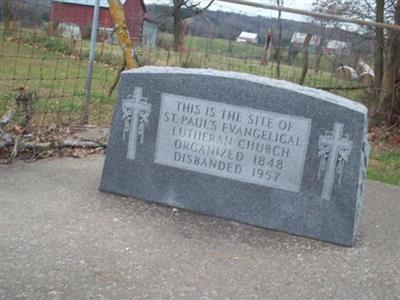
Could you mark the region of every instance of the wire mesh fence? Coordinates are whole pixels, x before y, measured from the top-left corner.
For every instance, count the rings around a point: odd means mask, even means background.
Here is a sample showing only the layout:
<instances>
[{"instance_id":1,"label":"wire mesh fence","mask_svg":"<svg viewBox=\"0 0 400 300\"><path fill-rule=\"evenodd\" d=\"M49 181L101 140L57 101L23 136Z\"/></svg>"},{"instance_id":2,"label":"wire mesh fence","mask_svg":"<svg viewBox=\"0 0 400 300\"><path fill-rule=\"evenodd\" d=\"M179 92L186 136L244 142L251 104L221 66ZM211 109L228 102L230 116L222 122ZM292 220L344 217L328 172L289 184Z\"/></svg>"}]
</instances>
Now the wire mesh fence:
<instances>
[{"instance_id":1,"label":"wire mesh fence","mask_svg":"<svg viewBox=\"0 0 400 300\"><path fill-rule=\"evenodd\" d=\"M369 81L363 83L358 75L362 73L366 65L372 65L372 59L368 51L358 51L353 44L354 34L342 32L341 36L349 47L345 49L326 49L317 65L318 56L315 47L311 45L307 54L303 48L304 39L298 42L292 38L294 32L285 35L280 42L273 41L268 45L268 33L277 29L260 17L256 41L247 40L243 41L236 39L246 29L238 16L245 16L243 12L237 12L227 26L215 21L224 18L224 12L215 11L209 14L196 17L186 24L183 47L176 49L174 45L174 38L170 28L163 26L163 18L157 17L157 39L154 44L135 39L135 54L140 65L177 66L195 68L213 68L221 70L242 72L296 82L300 82L306 66L308 71L304 81L304 85L328 90L349 98L367 103L374 94ZM85 86L90 40L90 23L85 27L66 22L55 22L52 15L53 1L27 0L9 1L10 5L6 7L6 0L2 5L2 19L0 25L0 115L13 105L19 104L14 100L22 93L34 102L34 111L31 123L38 126L75 124L82 122L82 111L84 106ZM107 28L100 22L92 87L89 123L109 127L115 98L114 86L123 63L122 53L112 34L112 29ZM82 20L91 20L93 6L87 5L92 9L83 9L81 5L73 5L73 14L80 15ZM275 54L280 47L279 62ZM141 32L143 40L145 32Z\"/></svg>"},{"instance_id":2,"label":"wire mesh fence","mask_svg":"<svg viewBox=\"0 0 400 300\"><path fill-rule=\"evenodd\" d=\"M84 32L73 33L76 28L72 25L64 29L61 25L56 26L50 22L51 3L34 0L28 1L19 1L17 8L14 0L12 7L15 16L7 28L4 19L0 26L0 115L10 107L23 88L23 92L34 97L34 116L32 123L39 126L80 123L81 118L87 68L87 60L89 53L90 35ZM109 124L112 107L113 97L109 95L109 89L115 79L116 69L122 63L119 48L107 43L101 35L98 42L97 61L94 70L90 122L95 124L104 125Z\"/></svg>"}]
</instances>

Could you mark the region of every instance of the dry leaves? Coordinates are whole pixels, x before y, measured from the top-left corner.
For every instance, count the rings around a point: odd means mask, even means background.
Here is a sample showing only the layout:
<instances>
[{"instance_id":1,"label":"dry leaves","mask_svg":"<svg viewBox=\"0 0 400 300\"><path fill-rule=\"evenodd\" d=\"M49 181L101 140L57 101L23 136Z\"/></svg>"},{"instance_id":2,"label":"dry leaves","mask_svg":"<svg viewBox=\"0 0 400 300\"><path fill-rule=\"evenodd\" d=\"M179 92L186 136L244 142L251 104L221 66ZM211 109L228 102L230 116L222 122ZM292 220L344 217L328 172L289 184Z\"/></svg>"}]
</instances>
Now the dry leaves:
<instances>
[{"instance_id":1,"label":"dry leaves","mask_svg":"<svg viewBox=\"0 0 400 300\"><path fill-rule=\"evenodd\" d=\"M11 163L13 159L19 159L27 161L33 161L46 158L55 157L66 157L83 158L95 154L101 153L105 150L108 130L91 126L77 127L45 127L30 129L30 134L20 127L15 125L7 132L12 135L14 140L13 144L8 145L0 149L0 163Z\"/></svg>"}]
</instances>

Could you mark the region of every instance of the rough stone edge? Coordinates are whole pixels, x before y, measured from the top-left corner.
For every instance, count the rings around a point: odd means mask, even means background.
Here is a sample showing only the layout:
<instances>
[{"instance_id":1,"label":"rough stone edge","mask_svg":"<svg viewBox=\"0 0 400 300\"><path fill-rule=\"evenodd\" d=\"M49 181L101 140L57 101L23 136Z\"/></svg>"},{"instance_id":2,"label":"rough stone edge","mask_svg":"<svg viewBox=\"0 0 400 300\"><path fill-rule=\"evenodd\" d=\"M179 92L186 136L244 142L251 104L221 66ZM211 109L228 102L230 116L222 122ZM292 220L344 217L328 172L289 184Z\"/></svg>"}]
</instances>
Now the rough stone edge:
<instances>
[{"instance_id":1,"label":"rough stone edge","mask_svg":"<svg viewBox=\"0 0 400 300\"><path fill-rule=\"evenodd\" d=\"M371 152L371 146L368 140L368 119L369 118L365 117L364 124L364 135L360 158L360 163L358 183L355 212L354 218L353 239L353 245L356 241L359 224L361 214L363 207L364 198L365 192L365 187L369 157Z\"/></svg>"},{"instance_id":2,"label":"rough stone edge","mask_svg":"<svg viewBox=\"0 0 400 300\"><path fill-rule=\"evenodd\" d=\"M122 72L122 74L159 74L163 73L170 74L185 74L192 75L211 76L235 79L248 81L270 86L277 87L300 93L326 101L331 103L336 104L361 113L367 116L368 109L363 105L354 101L336 95L325 91L299 85L291 82L264 77L243 73L227 71L220 71L212 69L193 69L174 67L167 67L147 66L136 69L133 69Z\"/></svg>"}]
</instances>

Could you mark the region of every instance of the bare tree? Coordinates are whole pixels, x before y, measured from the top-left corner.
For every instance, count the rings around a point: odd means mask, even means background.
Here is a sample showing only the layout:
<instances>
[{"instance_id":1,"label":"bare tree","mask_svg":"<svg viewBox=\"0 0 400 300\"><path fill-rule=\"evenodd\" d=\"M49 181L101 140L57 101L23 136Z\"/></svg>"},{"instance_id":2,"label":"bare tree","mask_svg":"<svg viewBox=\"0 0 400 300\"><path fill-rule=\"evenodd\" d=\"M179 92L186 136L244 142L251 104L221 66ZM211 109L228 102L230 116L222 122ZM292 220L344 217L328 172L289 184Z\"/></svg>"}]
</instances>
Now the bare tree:
<instances>
[{"instance_id":1,"label":"bare tree","mask_svg":"<svg viewBox=\"0 0 400 300\"><path fill-rule=\"evenodd\" d=\"M371 123L374 125L383 124L393 126L400 126L400 34L395 31L390 31L386 32L376 27L375 31L369 30L368 34L373 33L375 41L374 59L375 73L375 85L379 93L376 94L378 101L373 114L374 118ZM343 8L337 13L340 14L366 19L373 19L379 22L385 21L396 25L400 25L400 0L315 0L319 2L324 1L330 2L325 4Z\"/></svg>"},{"instance_id":2,"label":"bare tree","mask_svg":"<svg viewBox=\"0 0 400 300\"><path fill-rule=\"evenodd\" d=\"M375 37L374 60L375 85L377 93L375 94L378 95L381 88L383 78L384 58L384 32L383 28L376 27L375 32ZM376 22L384 22L384 16L385 0L376 0Z\"/></svg>"},{"instance_id":3,"label":"bare tree","mask_svg":"<svg viewBox=\"0 0 400 300\"><path fill-rule=\"evenodd\" d=\"M385 34L384 30L377 28L375 30L375 52L374 50L375 83L379 96L379 102L375 110L373 125L380 124L400 126L400 33L393 31L389 31ZM400 0L352 0L348 13L364 18L374 19L380 22L385 21L396 25L400 25Z\"/></svg>"},{"instance_id":4,"label":"bare tree","mask_svg":"<svg viewBox=\"0 0 400 300\"><path fill-rule=\"evenodd\" d=\"M308 50L312 36L309 32L305 38L303 49L304 56L303 57L303 67L301 77L299 83L300 85L304 85L305 80L308 70L308 62L309 58L308 54Z\"/></svg>"},{"instance_id":5,"label":"bare tree","mask_svg":"<svg viewBox=\"0 0 400 300\"><path fill-rule=\"evenodd\" d=\"M387 48L386 55L386 60L384 66L384 71L378 111L379 115L383 116L383 120L386 125L395 126L400 126L400 32L390 31L388 34ZM393 23L396 25L400 25L400 0L397 0L394 9Z\"/></svg>"},{"instance_id":6,"label":"bare tree","mask_svg":"<svg viewBox=\"0 0 400 300\"><path fill-rule=\"evenodd\" d=\"M3 13L4 19L4 30L7 35L10 31L10 23L13 17L12 7L11 0L5 0L4 5Z\"/></svg>"},{"instance_id":7,"label":"bare tree","mask_svg":"<svg viewBox=\"0 0 400 300\"><path fill-rule=\"evenodd\" d=\"M270 60L270 56L272 44L272 33L271 29L268 29L265 35L265 41L264 52L261 63L263 65L268 65Z\"/></svg>"},{"instance_id":8,"label":"bare tree","mask_svg":"<svg viewBox=\"0 0 400 300\"><path fill-rule=\"evenodd\" d=\"M19 0L15 0L14 12L13 21L13 31L15 32L17 29L17 23L19 16L19 7L20 5Z\"/></svg>"},{"instance_id":9,"label":"bare tree","mask_svg":"<svg viewBox=\"0 0 400 300\"><path fill-rule=\"evenodd\" d=\"M276 69L276 76L279 80L280 76L280 66L281 54L282 34L282 25L281 18L282 12L280 11L278 12L277 27L277 31L276 29L277 34L275 51ZM281 8L284 4L284 0L276 0L276 2L277 6L281 6Z\"/></svg>"},{"instance_id":10,"label":"bare tree","mask_svg":"<svg viewBox=\"0 0 400 300\"><path fill-rule=\"evenodd\" d=\"M323 22L321 22L320 25L320 34L319 41L317 38L318 46L317 44L316 55L316 60L314 69L315 73L319 73L321 69L321 62L324 51L324 49L326 45L326 31L327 23Z\"/></svg>"},{"instance_id":11,"label":"bare tree","mask_svg":"<svg viewBox=\"0 0 400 300\"><path fill-rule=\"evenodd\" d=\"M314 69L317 74L320 70L320 66L324 51L327 41L327 26L335 26L338 24L334 21L330 21L330 20L314 18L313 23L318 24L320 28L320 33L319 40L317 37L316 39L318 43L316 50L316 60ZM348 5L341 0L315 0L313 3L313 11L320 13L323 13L336 15L345 13L346 9L348 9Z\"/></svg>"},{"instance_id":12,"label":"bare tree","mask_svg":"<svg viewBox=\"0 0 400 300\"><path fill-rule=\"evenodd\" d=\"M183 40L181 36L185 34L181 32L185 30L185 20L201 14L204 11L210 7L215 0L209 0L206 6L202 7L200 6L201 2L200 1L186 0L172 0L173 4L172 12L173 20L173 33L174 37L173 44L173 49L178 50L183 48Z\"/></svg>"}]
</instances>

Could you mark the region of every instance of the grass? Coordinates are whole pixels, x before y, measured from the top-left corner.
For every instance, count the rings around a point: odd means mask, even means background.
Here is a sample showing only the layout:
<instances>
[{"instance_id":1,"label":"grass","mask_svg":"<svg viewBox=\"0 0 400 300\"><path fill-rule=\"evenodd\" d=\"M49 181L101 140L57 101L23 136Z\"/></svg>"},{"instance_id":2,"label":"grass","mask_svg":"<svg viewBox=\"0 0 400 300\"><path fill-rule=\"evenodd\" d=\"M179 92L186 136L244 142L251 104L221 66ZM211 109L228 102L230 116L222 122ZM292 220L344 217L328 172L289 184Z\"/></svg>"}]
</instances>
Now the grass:
<instances>
[{"instance_id":1,"label":"grass","mask_svg":"<svg viewBox=\"0 0 400 300\"><path fill-rule=\"evenodd\" d=\"M240 43L231 40L214 38L207 38L188 35L185 39L185 47L188 52L200 52L212 55L222 56L236 58L244 60L254 60L258 62L260 61L264 53L264 46L260 44L253 45L246 43ZM172 44L172 35L168 33L159 33L159 39L165 47ZM332 67L333 61L333 57L329 56L323 56L321 62L321 67L326 70L328 70ZM288 53L287 49L281 49L281 55L282 65L288 65ZM300 53L292 64L297 67L302 67L302 53ZM311 53L309 55L309 61L310 67L315 66L315 55Z\"/></svg>"},{"instance_id":2,"label":"grass","mask_svg":"<svg viewBox=\"0 0 400 300\"><path fill-rule=\"evenodd\" d=\"M200 37L190 36L186 36L185 41L185 52L180 58L179 54L164 49L169 49L172 42L172 35L165 33L159 33L159 43L164 47L151 50L151 54L144 51L143 60L158 65L182 65L186 67L207 68L212 68L223 70L235 71L273 78L277 78L276 63L271 63L266 66L260 64L264 50L261 45L253 45L231 41L223 39L211 39ZM334 63L334 57L328 56L322 56L321 66L323 71L318 74L314 72L313 68L316 58L314 54L309 54L309 69L305 83L306 86L321 88L322 87L335 87L339 86L343 87L358 86L358 82L349 82L338 80L333 76L331 70ZM288 64L287 53L287 49L281 49L281 57L280 78L286 80L294 82L298 82L302 72L303 60L302 52L298 55L291 65ZM361 90L343 90L335 92L339 95L360 102L365 98L365 91Z\"/></svg>"},{"instance_id":3,"label":"grass","mask_svg":"<svg viewBox=\"0 0 400 300\"><path fill-rule=\"evenodd\" d=\"M181 54L171 51L172 35L167 33L159 33L159 43L164 47L149 49L137 49L141 63L147 65L164 65L203 68L212 68L224 70L243 72L273 78L277 78L276 64L272 63L267 66L260 64L264 50L261 45L253 45L221 39L212 39L187 35L185 39L185 54ZM89 49L89 40L80 40L72 44L70 39L66 39L53 37L49 38L43 34L23 30L20 34L26 42L38 43L53 51L60 51L77 56L84 60L88 57ZM358 85L358 83L337 80L330 72L334 63L334 58L329 56L323 56L321 63L322 72L317 74L311 69L315 64L315 55L310 53L309 58L310 69L306 78L305 85L313 87L351 86ZM281 49L281 59L280 78L288 81L297 82L300 78L302 71L302 54L298 55L291 66L287 64L287 49ZM121 50L119 46L105 43L98 43L96 61L114 66L120 66L122 62ZM351 91L337 91L337 94L360 102L365 98L364 91L353 90Z\"/></svg>"},{"instance_id":4,"label":"grass","mask_svg":"<svg viewBox=\"0 0 400 300\"><path fill-rule=\"evenodd\" d=\"M0 43L0 114L7 110L9 106L13 104L15 95L15 89L23 85L27 91L35 91L39 99L35 105L35 123L39 125L58 124L75 122L80 120L85 93L85 88L87 61L71 55L70 48L67 53L61 52L62 42L55 41L50 45L46 44L49 48L53 45L60 47L60 51L49 51L48 49L16 41L3 39ZM110 123L114 97L108 97L108 90L115 78L116 73L110 66L100 63L96 63L94 69L93 91L92 95L91 116L90 122L94 124L106 125Z\"/></svg>"},{"instance_id":5,"label":"grass","mask_svg":"<svg viewBox=\"0 0 400 300\"><path fill-rule=\"evenodd\" d=\"M390 184L400 186L400 149L394 149L396 150L391 150L380 153L373 153L371 156L368 169L367 174L368 179L380 181Z\"/></svg>"},{"instance_id":6,"label":"grass","mask_svg":"<svg viewBox=\"0 0 400 300\"><path fill-rule=\"evenodd\" d=\"M38 114L46 118L50 118L49 122L62 122L65 116L70 115L66 121L79 119L79 109L82 105L84 98L84 86L86 78L86 61L89 49L89 40L79 40L75 41L58 37L49 37L43 32L25 29L18 32L19 39L2 39L0 47L0 105L0 112L4 111L14 96L14 90L19 86L25 86L27 89L37 91L40 100L37 104ZM141 61L146 64L206 68L211 68L249 73L267 77L276 78L276 66L272 64L265 66L260 64L263 48L259 46L239 43L221 39L210 39L198 37L187 36L185 41L186 49L184 55L163 48L147 49L137 49ZM98 43L93 85L92 106L92 123L109 123L112 109L113 98L108 96L108 89L115 79L116 73L114 69L122 64L122 56L119 46L102 43ZM347 85L352 84L336 80L328 71L317 74L310 70L307 76L305 85L313 87ZM295 82L300 78L301 68L296 60L292 66L282 64L280 78ZM364 98L363 92L357 91L338 92L338 94L359 101ZM161 33L160 38L164 45L171 43L171 35ZM325 57L325 65L331 64L330 57Z\"/></svg>"}]
</instances>

